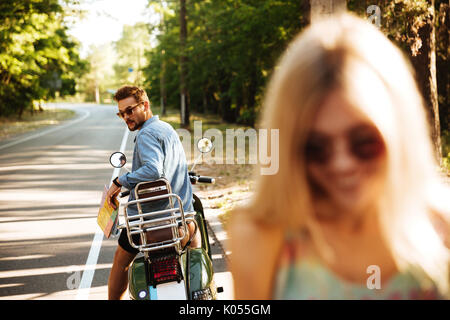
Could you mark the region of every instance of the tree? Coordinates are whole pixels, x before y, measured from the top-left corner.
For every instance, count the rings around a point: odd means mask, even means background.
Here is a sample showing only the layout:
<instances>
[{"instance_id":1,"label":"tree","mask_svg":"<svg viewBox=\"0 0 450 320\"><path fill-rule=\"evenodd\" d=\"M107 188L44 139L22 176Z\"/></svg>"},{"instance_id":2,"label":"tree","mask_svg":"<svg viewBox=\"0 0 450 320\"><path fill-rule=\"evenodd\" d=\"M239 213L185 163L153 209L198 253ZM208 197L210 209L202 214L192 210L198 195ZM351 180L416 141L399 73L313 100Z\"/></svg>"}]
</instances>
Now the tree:
<instances>
[{"instance_id":1,"label":"tree","mask_svg":"<svg viewBox=\"0 0 450 320\"><path fill-rule=\"evenodd\" d=\"M416 40L417 46L411 47L411 60L417 75L418 84L424 98L431 130L432 139L435 147L436 157L440 162L442 157L441 148L439 112L436 72L436 48L435 25L435 17L434 0L428 0L423 3L425 8L423 18L411 26L410 30L411 34Z\"/></svg>"},{"instance_id":2,"label":"tree","mask_svg":"<svg viewBox=\"0 0 450 320\"><path fill-rule=\"evenodd\" d=\"M142 86L146 83L145 72L144 70L149 62L149 57L147 53L151 49L149 25L145 23L137 23L134 25L124 25L120 39L116 41L99 45L92 45L89 49L89 53L86 59L89 66L89 71L79 80L79 89L82 98L86 101L94 101L99 104L112 98L111 92L125 84L133 84L138 86Z\"/></svg>"},{"instance_id":3,"label":"tree","mask_svg":"<svg viewBox=\"0 0 450 320\"><path fill-rule=\"evenodd\" d=\"M180 60L180 82L181 104L181 126L185 128L189 128L190 124L189 116L189 104L187 82L187 60L186 51L187 33L186 10L186 0L180 0L180 53L181 51Z\"/></svg>"},{"instance_id":4,"label":"tree","mask_svg":"<svg viewBox=\"0 0 450 320\"><path fill-rule=\"evenodd\" d=\"M436 158L441 161L442 152L441 143L440 117L439 104L438 88L439 84L437 80L441 80L441 90L445 91L442 87L448 73L448 69L436 70L436 52L437 48L442 47L442 43L448 40L448 30L445 35L438 45L436 42L436 19L435 0L403 0L389 1L384 0L372 1L363 1L349 0L349 8L357 12L361 15L365 15L365 11L369 2L380 7L382 15L382 21L381 28L383 32L401 48L402 48L410 60L415 70L416 80L424 100L430 126L432 138L435 148ZM441 49L440 63L445 65L446 57L448 50L448 45ZM448 104L445 104L445 98L441 98L441 107L448 110ZM444 1L436 0L441 3Z\"/></svg>"},{"instance_id":5,"label":"tree","mask_svg":"<svg viewBox=\"0 0 450 320\"><path fill-rule=\"evenodd\" d=\"M115 61L117 61L117 55L113 43L107 43L100 45L91 45L86 60L89 66L89 70L82 77L79 82L79 90L83 95L84 101L94 101L97 103L101 103L105 97L110 97L111 95L108 91L116 88L119 86L115 69L113 68Z\"/></svg>"},{"instance_id":6,"label":"tree","mask_svg":"<svg viewBox=\"0 0 450 320\"><path fill-rule=\"evenodd\" d=\"M75 79L84 71L84 64L78 56L78 44L66 34L67 28L64 23L64 11L57 0L17 0L10 2L0 2L0 115L16 114L20 117L26 109L32 109L34 100L47 99L60 95L75 94Z\"/></svg>"},{"instance_id":7,"label":"tree","mask_svg":"<svg viewBox=\"0 0 450 320\"><path fill-rule=\"evenodd\" d=\"M144 85L149 92L149 98L154 106L160 104L163 97L164 106L169 105L176 107L180 110L180 97L179 64L180 42L179 20L175 13L176 7L174 2L169 2L166 6L162 7L160 1L149 1L152 6L164 17L160 19L160 24L156 26L151 26L150 29L157 32L156 37L158 44L145 52L148 63L143 69L145 77Z\"/></svg>"},{"instance_id":8,"label":"tree","mask_svg":"<svg viewBox=\"0 0 450 320\"><path fill-rule=\"evenodd\" d=\"M145 69L147 80L146 85L150 91L150 99L154 99L153 103L159 103L163 90L161 75L164 74L164 88L167 95L167 104L180 107L181 85L181 71L186 72L186 84L188 95L189 111L193 111L219 114L224 121L243 123L253 125L258 116L261 100L264 93L266 83L279 57L286 47L287 43L306 25L306 15L298 0L211 0L207 1L190 0L185 3L188 16L186 20L186 40L184 50L180 50L180 42L181 26L179 2L167 2L167 7L164 13L163 26L159 26L157 30L163 30L157 35L158 45L148 52L150 64ZM180 68L183 60L187 68ZM180 58L186 55L186 60Z\"/></svg>"},{"instance_id":9,"label":"tree","mask_svg":"<svg viewBox=\"0 0 450 320\"><path fill-rule=\"evenodd\" d=\"M147 58L145 55L145 51L150 50L150 33L148 24L142 22L131 26L127 25L124 26L121 37L114 45L117 55L117 62L114 66L117 78L122 80L127 79L128 82L140 86L145 82L145 79L143 69L148 63ZM132 69L132 72L128 71Z\"/></svg>"},{"instance_id":10,"label":"tree","mask_svg":"<svg viewBox=\"0 0 450 320\"><path fill-rule=\"evenodd\" d=\"M160 89L161 99L160 97L161 113L162 115L166 115L167 96L166 85L166 80L165 78L166 74L166 70L165 51L166 50L162 49L161 54L161 62L160 83ZM160 23L162 30L159 31L165 32L164 17L164 9L161 5L159 9L160 17Z\"/></svg>"},{"instance_id":11,"label":"tree","mask_svg":"<svg viewBox=\"0 0 450 320\"><path fill-rule=\"evenodd\" d=\"M450 78L449 74L450 66L450 2L443 0L439 1L436 1L435 7L436 13L436 65L438 92L439 114L439 118L441 127L441 131L446 136L450 138ZM444 150L444 157L450 152ZM447 144L447 148L450 148L450 140Z\"/></svg>"}]
</instances>

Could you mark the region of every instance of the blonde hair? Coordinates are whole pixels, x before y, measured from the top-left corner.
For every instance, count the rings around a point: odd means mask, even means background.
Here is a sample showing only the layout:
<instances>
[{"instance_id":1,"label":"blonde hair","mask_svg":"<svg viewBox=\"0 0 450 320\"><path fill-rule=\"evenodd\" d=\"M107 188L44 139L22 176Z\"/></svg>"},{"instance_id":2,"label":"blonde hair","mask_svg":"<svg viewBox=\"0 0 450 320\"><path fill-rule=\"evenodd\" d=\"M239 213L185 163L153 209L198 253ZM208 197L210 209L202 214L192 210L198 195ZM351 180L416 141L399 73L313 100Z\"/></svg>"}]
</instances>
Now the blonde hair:
<instances>
[{"instance_id":1,"label":"blonde hair","mask_svg":"<svg viewBox=\"0 0 450 320\"><path fill-rule=\"evenodd\" d=\"M378 129L386 145L386 177L383 195L376 202L383 235L400 270L418 268L437 284L442 292L448 294L449 278L449 251L433 227L429 212L435 209L447 219L450 209L444 199L449 199L448 189L439 179L422 100L412 74L412 69L400 50L391 43L378 29L361 19L345 13L318 22L309 27L296 38L286 50L273 74L266 93L260 127L268 129L279 129L279 171L273 175L256 175L256 191L247 211L258 222L282 228L287 231L306 228L311 234L315 233L314 196L307 178L303 148L313 115L324 98L335 89L340 89L354 106L368 116ZM439 197L429 197L439 193Z\"/></svg>"}]
</instances>

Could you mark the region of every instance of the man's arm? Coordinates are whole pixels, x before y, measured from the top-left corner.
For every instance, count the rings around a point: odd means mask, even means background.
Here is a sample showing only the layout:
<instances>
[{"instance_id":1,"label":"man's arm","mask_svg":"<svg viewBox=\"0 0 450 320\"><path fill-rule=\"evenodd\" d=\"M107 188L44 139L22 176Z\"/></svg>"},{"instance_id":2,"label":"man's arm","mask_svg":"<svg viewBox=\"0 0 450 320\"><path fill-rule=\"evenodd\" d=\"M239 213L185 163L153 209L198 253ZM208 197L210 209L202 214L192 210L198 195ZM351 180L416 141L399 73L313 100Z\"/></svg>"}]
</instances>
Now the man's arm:
<instances>
[{"instance_id":1,"label":"man's arm","mask_svg":"<svg viewBox=\"0 0 450 320\"><path fill-rule=\"evenodd\" d=\"M161 178L163 174L164 154L162 143L151 133L147 131L143 131L138 137L136 142L137 146L137 154L142 164L140 168L132 172L127 173L119 177L118 182L124 187L128 189L133 189L139 182L155 180Z\"/></svg>"}]
</instances>

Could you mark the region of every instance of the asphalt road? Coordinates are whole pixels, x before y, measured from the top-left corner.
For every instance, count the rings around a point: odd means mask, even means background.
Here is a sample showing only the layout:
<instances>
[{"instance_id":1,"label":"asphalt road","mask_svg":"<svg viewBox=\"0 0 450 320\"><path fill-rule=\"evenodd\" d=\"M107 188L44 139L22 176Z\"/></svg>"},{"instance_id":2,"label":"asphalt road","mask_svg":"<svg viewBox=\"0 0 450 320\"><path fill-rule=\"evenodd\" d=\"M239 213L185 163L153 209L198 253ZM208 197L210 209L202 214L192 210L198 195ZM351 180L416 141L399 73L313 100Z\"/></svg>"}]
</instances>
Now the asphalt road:
<instances>
[{"instance_id":1,"label":"asphalt road","mask_svg":"<svg viewBox=\"0 0 450 320\"><path fill-rule=\"evenodd\" d=\"M117 239L107 239L99 235L96 219L104 185L108 185L113 175L113 169L109 164L109 155L119 149L127 126L115 115L116 107L107 105L58 105L61 107L75 109L77 117L61 125L32 132L8 141L0 141L0 299L107 299L107 281L117 243ZM228 270L216 247L213 245L213 253L216 258L213 262L220 282L229 282ZM130 133L125 145L125 153L131 161L134 133ZM217 283L228 289L230 283Z\"/></svg>"}]
</instances>

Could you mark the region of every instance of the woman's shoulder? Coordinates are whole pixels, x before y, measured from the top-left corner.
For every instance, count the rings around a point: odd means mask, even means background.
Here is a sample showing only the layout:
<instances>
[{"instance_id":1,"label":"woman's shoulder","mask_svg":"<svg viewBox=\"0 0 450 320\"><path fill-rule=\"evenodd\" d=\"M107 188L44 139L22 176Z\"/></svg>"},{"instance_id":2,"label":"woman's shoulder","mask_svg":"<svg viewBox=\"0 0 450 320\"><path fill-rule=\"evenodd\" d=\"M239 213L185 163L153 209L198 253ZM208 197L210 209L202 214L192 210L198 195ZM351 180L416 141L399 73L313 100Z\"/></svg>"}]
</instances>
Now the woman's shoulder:
<instances>
[{"instance_id":1,"label":"woman's shoulder","mask_svg":"<svg viewBox=\"0 0 450 320\"><path fill-rule=\"evenodd\" d=\"M283 234L281 229L273 226L269 226L259 222L253 218L249 209L241 209L233 210L231 219L227 229L229 237L229 247L231 250L231 269L235 284L236 299L269 299L271 294L272 279L277 265L277 261L283 241Z\"/></svg>"},{"instance_id":2,"label":"woman's shoulder","mask_svg":"<svg viewBox=\"0 0 450 320\"><path fill-rule=\"evenodd\" d=\"M274 250L280 246L283 239L283 230L279 227L272 225L268 225L258 221L252 215L250 209L242 208L233 211L228 228L228 232L230 236L231 243L234 243L237 248L252 248L251 252L258 254L260 253L260 248L266 251L270 251ZM251 253L243 250L237 250L245 254Z\"/></svg>"}]
</instances>

